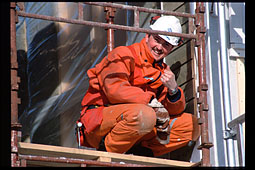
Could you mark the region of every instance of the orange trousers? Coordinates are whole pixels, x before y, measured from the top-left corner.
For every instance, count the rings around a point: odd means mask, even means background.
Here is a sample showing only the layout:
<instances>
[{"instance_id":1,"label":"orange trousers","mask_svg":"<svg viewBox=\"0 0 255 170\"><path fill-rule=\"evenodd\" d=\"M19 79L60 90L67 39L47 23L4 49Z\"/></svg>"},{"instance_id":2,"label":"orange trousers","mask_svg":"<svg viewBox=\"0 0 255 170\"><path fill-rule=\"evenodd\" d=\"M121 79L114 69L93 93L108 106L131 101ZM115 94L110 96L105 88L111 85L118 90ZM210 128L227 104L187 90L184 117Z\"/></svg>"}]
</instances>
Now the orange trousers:
<instances>
[{"instance_id":1,"label":"orange trousers","mask_svg":"<svg viewBox=\"0 0 255 170\"><path fill-rule=\"evenodd\" d=\"M172 151L186 145L192 138L192 131L193 127L192 122L192 114L184 113L178 116L171 118L169 124L176 118L171 129L170 136L170 142L164 146L157 141L156 136L157 134L155 126L156 122L156 114L154 110L150 107L146 105L142 104L120 104L107 107L103 108L103 119L102 124L89 134L86 134L86 140L93 148L98 148L101 139L105 136L105 147L108 152L124 153L130 149L134 145L139 143L143 146L149 148L153 151L155 157Z\"/></svg>"}]
</instances>

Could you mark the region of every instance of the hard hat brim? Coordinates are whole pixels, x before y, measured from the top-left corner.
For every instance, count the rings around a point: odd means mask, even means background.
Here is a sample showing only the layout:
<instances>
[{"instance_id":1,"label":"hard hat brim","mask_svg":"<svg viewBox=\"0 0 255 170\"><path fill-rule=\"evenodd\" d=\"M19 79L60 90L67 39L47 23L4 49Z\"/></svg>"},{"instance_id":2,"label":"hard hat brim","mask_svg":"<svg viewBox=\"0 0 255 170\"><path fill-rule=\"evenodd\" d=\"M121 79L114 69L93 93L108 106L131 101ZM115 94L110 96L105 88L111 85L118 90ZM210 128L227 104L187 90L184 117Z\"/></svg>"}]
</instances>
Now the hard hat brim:
<instances>
[{"instance_id":1,"label":"hard hat brim","mask_svg":"<svg viewBox=\"0 0 255 170\"><path fill-rule=\"evenodd\" d=\"M177 46L178 44L179 43L176 43L172 40L176 40L174 41L178 42L178 40L180 38L176 37L170 36L159 34L158 33L159 36L169 43L174 46ZM150 25L150 28L153 30L164 31L162 30L161 29L154 26L155 25Z\"/></svg>"}]
</instances>

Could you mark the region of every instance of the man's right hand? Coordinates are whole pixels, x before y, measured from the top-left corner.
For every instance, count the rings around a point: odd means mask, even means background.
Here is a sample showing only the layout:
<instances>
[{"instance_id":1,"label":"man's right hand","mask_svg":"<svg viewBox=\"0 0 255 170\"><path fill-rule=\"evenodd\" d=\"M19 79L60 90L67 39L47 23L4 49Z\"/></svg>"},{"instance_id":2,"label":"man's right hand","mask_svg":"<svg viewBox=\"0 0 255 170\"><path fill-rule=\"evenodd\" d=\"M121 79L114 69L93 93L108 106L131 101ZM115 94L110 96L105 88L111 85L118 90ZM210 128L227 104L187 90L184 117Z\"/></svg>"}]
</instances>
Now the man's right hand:
<instances>
[{"instance_id":1,"label":"man's right hand","mask_svg":"<svg viewBox=\"0 0 255 170\"><path fill-rule=\"evenodd\" d=\"M161 144L165 144L169 143L170 139L170 124L169 126L170 117L168 112L160 102L155 98L148 104L148 105L154 109L156 114L157 121L155 126L157 130L157 139Z\"/></svg>"},{"instance_id":2,"label":"man's right hand","mask_svg":"<svg viewBox=\"0 0 255 170\"><path fill-rule=\"evenodd\" d=\"M169 143L170 139L170 124L169 126L170 117L168 113L165 108L154 108L154 109L156 113L157 121L155 126L157 130L157 139L161 144L165 144Z\"/></svg>"}]
</instances>

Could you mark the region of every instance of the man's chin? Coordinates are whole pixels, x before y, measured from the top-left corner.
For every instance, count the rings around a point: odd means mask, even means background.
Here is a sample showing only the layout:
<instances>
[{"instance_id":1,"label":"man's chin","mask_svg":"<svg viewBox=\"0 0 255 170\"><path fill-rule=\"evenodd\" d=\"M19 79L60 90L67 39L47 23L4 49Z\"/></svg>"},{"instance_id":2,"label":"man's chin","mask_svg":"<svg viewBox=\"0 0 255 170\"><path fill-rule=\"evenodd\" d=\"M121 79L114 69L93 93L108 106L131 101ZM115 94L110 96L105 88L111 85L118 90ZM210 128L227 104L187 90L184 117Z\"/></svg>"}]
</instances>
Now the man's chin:
<instances>
[{"instance_id":1,"label":"man's chin","mask_svg":"<svg viewBox=\"0 0 255 170\"><path fill-rule=\"evenodd\" d=\"M154 56L154 59L156 62L159 61L165 57L161 56Z\"/></svg>"}]
</instances>

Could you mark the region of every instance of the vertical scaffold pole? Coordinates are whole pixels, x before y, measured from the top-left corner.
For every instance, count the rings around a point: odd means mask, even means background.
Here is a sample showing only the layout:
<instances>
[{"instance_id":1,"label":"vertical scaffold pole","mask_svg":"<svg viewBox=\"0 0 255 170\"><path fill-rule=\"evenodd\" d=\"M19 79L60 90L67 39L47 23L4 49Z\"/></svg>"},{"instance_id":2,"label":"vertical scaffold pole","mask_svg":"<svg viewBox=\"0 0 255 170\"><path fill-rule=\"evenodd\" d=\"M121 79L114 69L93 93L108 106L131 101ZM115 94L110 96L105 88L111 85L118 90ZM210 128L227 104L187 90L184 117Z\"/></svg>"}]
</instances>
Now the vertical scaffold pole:
<instances>
[{"instance_id":1,"label":"vertical scaffold pole","mask_svg":"<svg viewBox=\"0 0 255 170\"><path fill-rule=\"evenodd\" d=\"M196 2L196 9L195 11L196 15L196 19L195 21L197 38L196 41L197 50L198 58L199 83L198 92L199 92L199 96L198 100L200 117L199 119L199 123L201 127L201 145L197 148L202 150L202 160L201 165L204 166L210 166L210 148L214 145L209 141L208 128L208 112L209 108L207 102L207 94L208 86L206 78L206 66L205 45L205 35L206 29L204 25L204 18L205 8L202 2Z\"/></svg>"},{"instance_id":2,"label":"vertical scaffold pole","mask_svg":"<svg viewBox=\"0 0 255 170\"><path fill-rule=\"evenodd\" d=\"M113 50L114 46L114 29L110 29L112 28L108 29L107 30L107 51L108 53ZM111 7L104 7L104 11L106 12L106 22L109 24L114 24L114 20L116 9Z\"/></svg>"},{"instance_id":3,"label":"vertical scaffold pole","mask_svg":"<svg viewBox=\"0 0 255 170\"><path fill-rule=\"evenodd\" d=\"M18 83L20 82L20 78L18 76L18 64L17 60L16 39L16 24L18 20L16 12L16 2L10 2L10 44L11 52L10 56L11 56L10 60L11 68L10 70L11 74L11 166L13 167L20 166L20 162L18 158L18 132L20 131L21 127L21 126L18 122L18 104L20 104L20 100L18 97L18 90L19 88Z\"/></svg>"}]
</instances>

